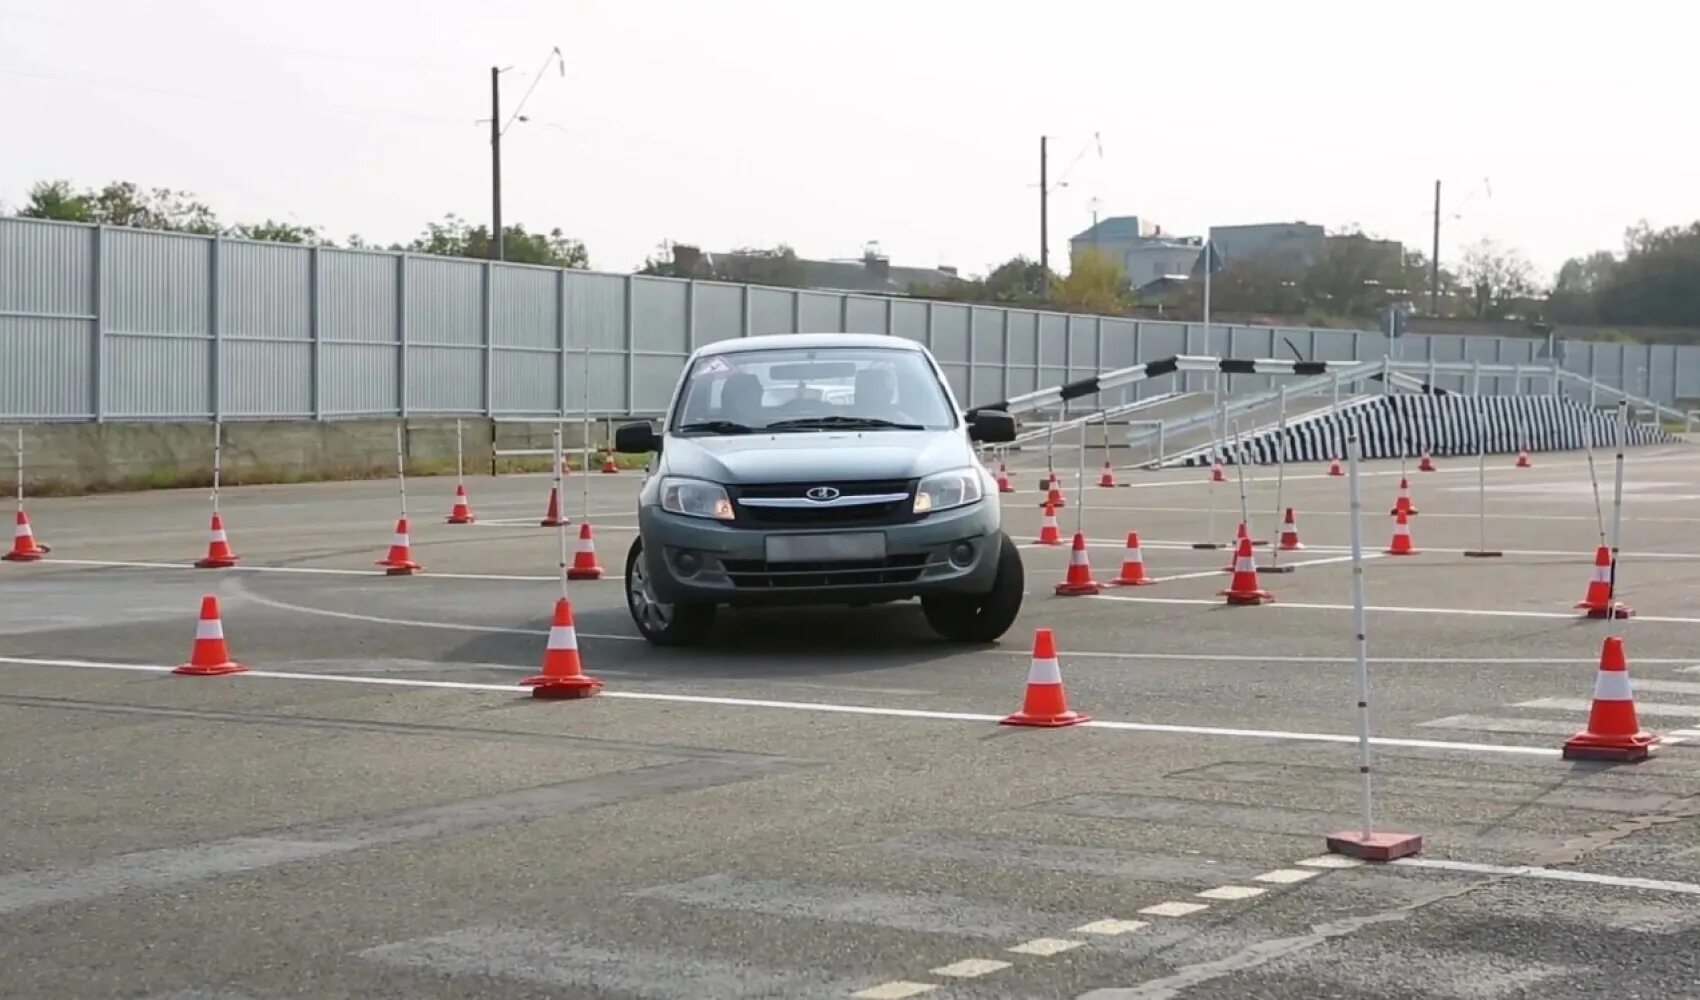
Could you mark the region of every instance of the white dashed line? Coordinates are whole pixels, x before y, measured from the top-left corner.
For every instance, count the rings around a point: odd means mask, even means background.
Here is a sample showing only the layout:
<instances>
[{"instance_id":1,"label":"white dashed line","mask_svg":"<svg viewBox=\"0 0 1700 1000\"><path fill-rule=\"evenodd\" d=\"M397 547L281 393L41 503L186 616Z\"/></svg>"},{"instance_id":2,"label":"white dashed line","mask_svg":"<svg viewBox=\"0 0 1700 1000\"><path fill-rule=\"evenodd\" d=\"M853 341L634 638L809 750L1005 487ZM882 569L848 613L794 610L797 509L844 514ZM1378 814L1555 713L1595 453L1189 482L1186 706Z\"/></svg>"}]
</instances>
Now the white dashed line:
<instances>
[{"instance_id":1,"label":"white dashed line","mask_svg":"<svg viewBox=\"0 0 1700 1000\"><path fill-rule=\"evenodd\" d=\"M975 978L1011 967L1011 963L998 960L974 958L960 961L929 970L935 975L957 978Z\"/></svg>"},{"instance_id":2,"label":"white dashed line","mask_svg":"<svg viewBox=\"0 0 1700 1000\"><path fill-rule=\"evenodd\" d=\"M1048 957L1080 947L1085 943L1077 940L1050 938L1037 938L1009 948L1008 952L1041 957Z\"/></svg>"},{"instance_id":3,"label":"white dashed line","mask_svg":"<svg viewBox=\"0 0 1700 1000\"><path fill-rule=\"evenodd\" d=\"M1264 894L1267 890L1262 888L1245 886L1238 886L1228 885L1205 890L1195 894L1197 898L1224 901L1232 901L1248 899Z\"/></svg>"},{"instance_id":4,"label":"white dashed line","mask_svg":"<svg viewBox=\"0 0 1700 1000\"><path fill-rule=\"evenodd\" d=\"M891 981L851 994L852 998L859 1000L899 1000L928 993L938 988L936 984L932 984L903 981Z\"/></svg>"},{"instance_id":5,"label":"white dashed line","mask_svg":"<svg viewBox=\"0 0 1700 1000\"><path fill-rule=\"evenodd\" d=\"M1364 864L1363 860L1337 855L1323 855L1297 862L1296 864L1310 868L1323 869L1343 869L1359 867ZM1271 880L1264 876L1259 876L1259 880ZM1297 881L1297 879L1289 879L1286 881Z\"/></svg>"},{"instance_id":6,"label":"white dashed line","mask_svg":"<svg viewBox=\"0 0 1700 1000\"><path fill-rule=\"evenodd\" d=\"M1149 926L1149 922L1145 921L1113 919L1103 919L1073 928L1073 933L1080 933L1104 936L1115 936L1136 931Z\"/></svg>"},{"instance_id":7,"label":"white dashed line","mask_svg":"<svg viewBox=\"0 0 1700 1000\"><path fill-rule=\"evenodd\" d=\"M1168 917L1180 917L1207 909L1209 904L1192 903L1177 901L1170 901L1143 908L1137 912L1146 915Z\"/></svg>"},{"instance_id":8,"label":"white dashed line","mask_svg":"<svg viewBox=\"0 0 1700 1000\"><path fill-rule=\"evenodd\" d=\"M1317 876L1321 872L1295 869L1277 869L1256 876L1253 880L1273 884L1292 884L1301 882ZM1318 858L1299 863L1311 865L1317 868L1350 867L1330 864L1324 865L1319 862L1335 860L1331 858Z\"/></svg>"}]
</instances>

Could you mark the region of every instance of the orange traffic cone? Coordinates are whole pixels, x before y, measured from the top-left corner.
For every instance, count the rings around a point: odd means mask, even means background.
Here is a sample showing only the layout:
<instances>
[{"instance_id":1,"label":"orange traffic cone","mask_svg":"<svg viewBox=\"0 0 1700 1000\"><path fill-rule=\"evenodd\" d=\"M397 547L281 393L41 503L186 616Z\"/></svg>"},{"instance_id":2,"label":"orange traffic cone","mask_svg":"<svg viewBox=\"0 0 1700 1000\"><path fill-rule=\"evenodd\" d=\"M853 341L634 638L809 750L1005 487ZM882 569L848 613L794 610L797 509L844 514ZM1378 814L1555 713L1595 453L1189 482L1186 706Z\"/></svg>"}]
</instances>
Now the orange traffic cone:
<instances>
[{"instance_id":1,"label":"orange traffic cone","mask_svg":"<svg viewBox=\"0 0 1700 1000\"><path fill-rule=\"evenodd\" d=\"M1212 464L1211 477L1210 482L1226 482L1225 470L1220 460L1215 460Z\"/></svg>"},{"instance_id":2,"label":"orange traffic cone","mask_svg":"<svg viewBox=\"0 0 1700 1000\"><path fill-rule=\"evenodd\" d=\"M1593 568L1584 599L1576 604L1575 608L1586 611L1585 617L1599 619L1627 619L1635 613L1628 605L1613 601L1611 572L1612 564L1611 553L1607 546L1602 545L1597 548Z\"/></svg>"},{"instance_id":3,"label":"orange traffic cone","mask_svg":"<svg viewBox=\"0 0 1700 1000\"><path fill-rule=\"evenodd\" d=\"M1517 468L1531 468L1532 466L1527 450L1519 450L1515 466Z\"/></svg>"},{"instance_id":4,"label":"orange traffic cone","mask_svg":"<svg viewBox=\"0 0 1700 1000\"><path fill-rule=\"evenodd\" d=\"M1089 561L1087 542L1082 532L1076 532L1073 537L1069 561L1064 581L1055 586L1055 593L1059 596L1073 596L1092 595L1100 593L1101 587L1092 577Z\"/></svg>"},{"instance_id":5,"label":"orange traffic cone","mask_svg":"<svg viewBox=\"0 0 1700 1000\"><path fill-rule=\"evenodd\" d=\"M1226 598L1229 605L1257 605L1274 601L1273 595L1259 586L1251 538L1242 536L1239 540L1236 555L1234 573L1229 589L1218 593Z\"/></svg>"},{"instance_id":6,"label":"orange traffic cone","mask_svg":"<svg viewBox=\"0 0 1700 1000\"><path fill-rule=\"evenodd\" d=\"M1050 476L1046 492L1046 497L1040 506L1049 506L1060 509L1066 506L1066 499L1061 491L1059 482L1054 472Z\"/></svg>"},{"instance_id":7,"label":"orange traffic cone","mask_svg":"<svg viewBox=\"0 0 1700 1000\"><path fill-rule=\"evenodd\" d=\"M1098 485L1104 488L1115 488L1117 484L1114 477L1111 464L1108 459L1105 459Z\"/></svg>"},{"instance_id":8,"label":"orange traffic cone","mask_svg":"<svg viewBox=\"0 0 1700 1000\"><path fill-rule=\"evenodd\" d=\"M1421 472L1435 472L1437 469L1433 462L1431 454L1425 450L1421 456L1417 469Z\"/></svg>"},{"instance_id":9,"label":"orange traffic cone","mask_svg":"<svg viewBox=\"0 0 1700 1000\"><path fill-rule=\"evenodd\" d=\"M1627 669L1621 636L1607 636L1604 641L1587 727L1564 742L1562 756L1566 759L1589 759L1631 762L1646 759L1659 737L1639 728L1632 688Z\"/></svg>"},{"instance_id":10,"label":"orange traffic cone","mask_svg":"<svg viewBox=\"0 0 1700 1000\"><path fill-rule=\"evenodd\" d=\"M1285 511L1284 519L1278 539L1278 549L1287 551L1300 550L1305 547L1299 538L1294 509L1288 506Z\"/></svg>"},{"instance_id":11,"label":"orange traffic cone","mask_svg":"<svg viewBox=\"0 0 1700 1000\"><path fill-rule=\"evenodd\" d=\"M1232 548L1236 550L1236 555L1228 564L1223 567L1222 571L1232 573L1237 569L1237 553L1238 543L1243 540L1250 541L1254 546L1258 543L1250 538L1248 525L1243 520L1238 526Z\"/></svg>"},{"instance_id":12,"label":"orange traffic cone","mask_svg":"<svg viewBox=\"0 0 1700 1000\"><path fill-rule=\"evenodd\" d=\"M1008 474L1006 463L1000 460L999 468L996 479L997 485L999 492L1004 494L1016 492L1012 484Z\"/></svg>"},{"instance_id":13,"label":"orange traffic cone","mask_svg":"<svg viewBox=\"0 0 1700 1000\"><path fill-rule=\"evenodd\" d=\"M563 596L557 600L540 673L521 681L520 685L531 687L533 697L548 699L569 699L590 697L602 689L602 681L583 672L577 645L577 640L570 602Z\"/></svg>"},{"instance_id":14,"label":"orange traffic cone","mask_svg":"<svg viewBox=\"0 0 1700 1000\"><path fill-rule=\"evenodd\" d=\"M1390 514L1398 514L1402 512L1413 517L1419 513L1417 509L1412 503L1410 498L1408 478L1402 477L1400 481L1398 498L1394 507L1390 510Z\"/></svg>"},{"instance_id":15,"label":"orange traffic cone","mask_svg":"<svg viewBox=\"0 0 1700 1000\"><path fill-rule=\"evenodd\" d=\"M1413 548L1408 522L1408 517L1405 512L1401 511L1395 513L1396 519L1393 534L1389 548L1385 550L1385 555L1396 556L1407 556L1419 554L1419 550Z\"/></svg>"},{"instance_id":16,"label":"orange traffic cone","mask_svg":"<svg viewBox=\"0 0 1700 1000\"><path fill-rule=\"evenodd\" d=\"M1331 462L1328 470L1327 475L1331 477L1339 477L1345 475L1339 458L1335 458Z\"/></svg>"},{"instance_id":17,"label":"orange traffic cone","mask_svg":"<svg viewBox=\"0 0 1700 1000\"><path fill-rule=\"evenodd\" d=\"M1052 631L1048 628L1038 628L1035 634L1034 648L1022 708L1017 712L1001 720L1001 724L1034 727L1063 727L1089 721L1089 716L1068 709Z\"/></svg>"},{"instance_id":18,"label":"orange traffic cone","mask_svg":"<svg viewBox=\"0 0 1700 1000\"><path fill-rule=\"evenodd\" d=\"M222 625L218 601L215 595L205 595L202 600L190 661L176 667L172 672L179 675L212 676L243 672L249 668L230 659Z\"/></svg>"},{"instance_id":19,"label":"orange traffic cone","mask_svg":"<svg viewBox=\"0 0 1700 1000\"><path fill-rule=\"evenodd\" d=\"M1053 504L1047 501L1044 505L1044 513L1041 530L1037 539L1038 544L1055 546L1061 544L1060 534Z\"/></svg>"},{"instance_id":20,"label":"orange traffic cone","mask_svg":"<svg viewBox=\"0 0 1700 1000\"><path fill-rule=\"evenodd\" d=\"M600 470L601 474L617 474L620 470L615 460L614 453L610 450L604 450L602 462Z\"/></svg>"},{"instance_id":21,"label":"orange traffic cone","mask_svg":"<svg viewBox=\"0 0 1700 1000\"><path fill-rule=\"evenodd\" d=\"M411 554L408 520L404 514L398 520L389 550L385 559L378 562L378 566L385 568L387 576L409 575L423 570L423 566L414 561Z\"/></svg>"},{"instance_id":22,"label":"orange traffic cone","mask_svg":"<svg viewBox=\"0 0 1700 1000\"><path fill-rule=\"evenodd\" d=\"M1139 586L1152 584L1156 582L1146 576L1139 537L1136 532L1129 532L1126 540L1122 565L1118 577L1109 584L1113 586Z\"/></svg>"},{"instance_id":23,"label":"orange traffic cone","mask_svg":"<svg viewBox=\"0 0 1700 1000\"><path fill-rule=\"evenodd\" d=\"M214 511L211 516L209 547L206 556L193 564L198 568L228 568L236 565L239 558L230 547L220 512Z\"/></svg>"},{"instance_id":24,"label":"orange traffic cone","mask_svg":"<svg viewBox=\"0 0 1700 1000\"><path fill-rule=\"evenodd\" d=\"M550 491L548 505L544 516L539 523L543 527L556 527L569 524L570 520L562 515L560 507L560 499L558 487L552 485Z\"/></svg>"},{"instance_id":25,"label":"orange traffic cone","mask_svg":"<svg viewBox=\"0 0 1700 1000\"><path fill-rule=\"evenodd\" d=\"M451 513L446 517L445 522L449 524L467 524L474 523L475 517L470 508L464 484L457 484Z\"/></svg>"},{"instance_id":26,"label":"orange traffic cone","mask_svg":"<svg viewBox=\"0 0 1700 1000\"><path fill-rule=\"evenodd\" d=\"M603 571L598 563L590 524L586 522L580 526L578 547L575 553L572 565L568 568L567 575L570 580L596 580L602 577Z\"/></svg>"},{"instance_id":27,"label":"orange traffic cone","mask_svg":"<svg viewBox=\"0 0 1700 1000\"><path fill-rule=\"evenodd\" d=\"M6 561L26 562L40 560L49 550L36 542L28 517L21 505L16 512L15 530L12 548L0 558Z\"/></svg>"}]
</instances>

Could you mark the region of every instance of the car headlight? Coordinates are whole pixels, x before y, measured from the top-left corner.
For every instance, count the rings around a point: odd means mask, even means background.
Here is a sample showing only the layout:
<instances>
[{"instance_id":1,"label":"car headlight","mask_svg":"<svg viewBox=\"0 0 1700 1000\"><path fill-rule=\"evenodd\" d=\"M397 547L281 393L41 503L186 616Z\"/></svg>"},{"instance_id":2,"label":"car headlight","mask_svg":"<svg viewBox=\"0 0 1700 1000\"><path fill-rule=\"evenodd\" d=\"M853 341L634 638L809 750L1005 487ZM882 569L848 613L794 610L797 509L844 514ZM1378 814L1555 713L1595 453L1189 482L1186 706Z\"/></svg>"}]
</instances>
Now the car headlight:
<instances>
[{"instance_id":1,"label":"car headlight","mask_svg":"<svg viewBox=\"0 0 1700 1000\"><path fill-rule=\"evenodd\" d=\"M735 516L731 502L724 488L717 484L705 481L678 477L665 477L661 484L662 508L669 512L689 516L711 518L721 520L731 520Z\"/></svg>"},{"instance_id":2,"label":"car headlight","mask_svg":"<svg viewBox=\"0 0 1700 1000\"><path fill-rule=\"evenodd\" d=\"M982 480L978 470L973 468L965 468L932 475L921 480L914 497L913 510L916 514L958 507L976 502L983 498L984 492Z\"/></svg>"}]
</instances>

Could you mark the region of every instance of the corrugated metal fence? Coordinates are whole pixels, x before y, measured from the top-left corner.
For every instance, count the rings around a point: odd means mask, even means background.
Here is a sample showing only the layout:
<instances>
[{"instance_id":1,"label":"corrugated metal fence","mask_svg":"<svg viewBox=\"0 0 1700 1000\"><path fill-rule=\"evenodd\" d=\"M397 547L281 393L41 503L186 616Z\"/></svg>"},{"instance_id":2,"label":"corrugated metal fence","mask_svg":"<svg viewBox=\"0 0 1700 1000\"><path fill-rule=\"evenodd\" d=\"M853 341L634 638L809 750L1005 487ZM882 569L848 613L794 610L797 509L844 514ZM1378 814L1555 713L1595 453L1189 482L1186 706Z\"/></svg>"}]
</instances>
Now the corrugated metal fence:
<instances>
[{"instance_id":1,"label":"corrugated metal fence","mask_svg":"<svg viewBox=\"0 0 1700 1000\"><path fill-rule=\"evenodd\" d=\"M890 333L929 344L964 402L987 402L1117 367L1180 353L1342 360L1381 358L1388 344L1380 333L1133 320L835 293L620 275L385 252L316 248L9 218L0 220L0 419L78 421L334 418L434 414L537 416L584 411L588 370L588 409L599 414L651 413L663 410L685 356L698 345L742 336L801 331ZM1566 342L1566 367L1665 403L1700 395L1700 348ZM1537 340L1413 335L1398 345L1403 358L1543 365ZM1268 377L1233 376L1231 391L1264 388Z\"/></svg>"}]
</instances>

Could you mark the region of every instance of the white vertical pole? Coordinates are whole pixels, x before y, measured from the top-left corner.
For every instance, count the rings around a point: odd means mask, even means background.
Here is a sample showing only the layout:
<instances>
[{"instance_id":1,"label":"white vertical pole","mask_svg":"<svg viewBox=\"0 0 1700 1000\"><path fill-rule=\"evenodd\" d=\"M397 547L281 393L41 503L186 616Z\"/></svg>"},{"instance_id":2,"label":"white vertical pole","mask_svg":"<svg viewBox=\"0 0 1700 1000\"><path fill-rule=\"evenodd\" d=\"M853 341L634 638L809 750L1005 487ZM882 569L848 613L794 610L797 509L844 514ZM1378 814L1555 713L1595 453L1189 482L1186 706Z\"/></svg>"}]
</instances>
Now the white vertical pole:
<instances>
[{"instance_id":1,"label":"white vertical pole","mask_svg":"<svg viewBox=\"0 0 1700 1000\"><path fill-rule=\"evenodd\" d=\"M1479 496L1478 507L1479 551L1484 553L1488 551L1486 544L1486 437L1487 431L1485 418L1479 409L1477 415L1478 449L1478 492Z\"/></svg>"},{"instance_id":2,"label":"white vertical pole","mask_svg":"<svg viewBox=\"0 0 1700 1000\"><path fill-rule=\"evenodd\" d=\"M1614 500L1614 517L1611 546L1611 565L1610 592L1615 602L1621 539L1623 495L1625 468L1625 439L1628 415L1628 400L1624 398L1619 400L1617 412Z\"/></svg>"},{"instance_id":3,"label":"white vertical pole","mask_svg":"<svg viewBox=\"0 0 1700 1000\"><path fill-rule=\"evenodd\" d=\"M464 485L463 449L462 418L456 418L456 451L457 473L457 485Z\"/></svg>"},{"instance_id":4,"label":"white vertical pole","mask_svg":"<svg viewBox=\"0 0 1700 1000\"><path fill-rule=\"evenodd\" d=\"M215 420L213 424L214 434L214 443L212 469L212 494L211 498L213 513L218 514L220 509L221 462L222 444L222 422Z\"/></svg>"},{"instance_id":5,"label":"white vertical pole","mask_svg":"<svg viewBox=\"0 0 1700 1000\"><path fill-rule=\"evenodd\" d=\"M1237 418L1233 426L1233 454L1236 464L1240 501L1241 523L1245 525L1249 538L1251 534L1251 526L1249 520L1248 500L1245 471L1246 465L1246 455L1241 434L1241 427Z\"/></svg>"},{"instance_id":6,"label":"white vertical pole","mask_svg":"<svg viewBox=\"0 0 1700 1000\"><path fill-rule=\"evenodd\" d=\"M1272 522L1276 526L1271 548L1271 566L1278 562L1279 542L1279 534L1284 525L1283 516L1284 472L1288 453L1286 433L1287 429L1287 385L1279 386L1278 402L1277 461L1278 465L1277 480L1275 495L1275 509Z\"/></svg>"},{"instance_id":7,"label":"white vertical pole","mask_svg":"<svg viewBox=\"0 0 1700 1000\"><path fill-rule=\"evenodd\" d=\"M407 515L407 502L405 478L404 457L403 428L402 422L398 422L395 428L395 435L398 483L398 491L400 506L400 514L404 519Z\"/></svg>"},{"instance_id":8,"label":"white vertical pole","mask_svg":"<svg viewBox=\"0 0 1700 1000\"><path fill-rule=\"evenodd\" d=\"M555 529L557 535L559 559L558 566L562 598L568 598L567 572L568 568L568 545L566 527L567 518L557 518ZM555 480L558 497L562 479L561 469L564 459L564 436L562 427L558 424L553 433L553 462L555 470Z\"/></svg>"},{"instance_id":9,"label":"white vertical pole","mask_svg":"<svg viewBox=\"0 0 1700 1000\"><path fill-rule=\"evenodd\" d=\"M588 523L590 516L590 487L591 443L592 423L590 411L591 392L590 347L587 339L583 354L583 376L582 399L583 417L582 468L581 473L583 522Z\"/></svg>"},{"instance_id":10,"label":"white vertical pole","mask_svg":"<svg viewBox=\"0 0 1700 1000\"><path fill-rule=\"evenodd\" d=\"M1352 588L1358 735L1362 800L1361 805L1362 833L1367 842L1373 828L1369 707L1369 675L1367 661L1367 631L1362 534L1362 509L1360 485L1361 442L1355 428L1348 440L1350 513L1349 524L1352 565Z\"/></svg>"},{"instance_id":11,"label":"white vertical pole","mask_svg":"<svg viewBox=\"0 0 1700 1000\"><path fill-rule=\"evenodd\" d=\"M1076 506L1076 533L1083 532L1085 484L1085 457L1088 446L1088 424L1083 422L1080 427L1080 438L1077 463Z\"/></svg>"},{"instance_id":12,"label":"white vertical pole","mask_svg":"<svg viewBox=\"0 0 1700 1000\"><path fill-rule=\"evenodd\" d=\"M16 469L16 502L18 510L22 511L24 504L24 435L22 425L16 429L15 465Z\"/></svg>"}]
</instances>

